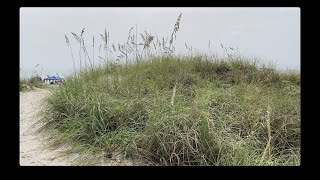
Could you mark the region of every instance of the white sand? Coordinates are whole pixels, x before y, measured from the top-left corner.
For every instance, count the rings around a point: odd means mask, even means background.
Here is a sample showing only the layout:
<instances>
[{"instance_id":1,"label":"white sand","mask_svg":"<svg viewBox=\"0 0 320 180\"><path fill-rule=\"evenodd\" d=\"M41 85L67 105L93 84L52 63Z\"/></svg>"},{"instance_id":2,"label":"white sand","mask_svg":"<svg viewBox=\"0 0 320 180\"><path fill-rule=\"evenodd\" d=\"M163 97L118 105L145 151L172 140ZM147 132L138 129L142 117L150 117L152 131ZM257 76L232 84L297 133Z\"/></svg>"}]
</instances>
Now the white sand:
<instances>
[{"instance_id":1,"label":"white sand","mask_svg":"<svg viewBox=\"0 0 320 180\"><path fill-rule=\"evenodd\" d=\"M61 158L55 157L60 150L52 150L44 149L43 142L43 136L35 132L36 127L32 126L36 120L36 116L35 116L41 107L41 103L42 99L50 93L49 90L43 89L36 89L29 92L20 92L20 166L44 166L42 165L56 166L66 165L70 164Z\"/></svg>"},{"instance_id":2,"label":"white sand","mask_svg":"<svg viewBox=\"0 0 320 180\"><path fill-rule=\"evenodd\" d=\"M64 150L63 148L53 149L55 150L44 148L44 140L43 135L39 134L35 132L37 128L36 126L32 126L37 120L35 116L40 109L43 98L49 95L51 91L44 89L36 89L29 92L20 92L20 166L66 166L71 165L71 159L78 155L67 157L57 157L60 152ZM119 162L117 159L112 158L111 160L101 162L95 165L102 166L118 166L116 165L125 166L137 165L140 163L134 163L129 160L123 160Z\"/></svg>"}]
</instances>

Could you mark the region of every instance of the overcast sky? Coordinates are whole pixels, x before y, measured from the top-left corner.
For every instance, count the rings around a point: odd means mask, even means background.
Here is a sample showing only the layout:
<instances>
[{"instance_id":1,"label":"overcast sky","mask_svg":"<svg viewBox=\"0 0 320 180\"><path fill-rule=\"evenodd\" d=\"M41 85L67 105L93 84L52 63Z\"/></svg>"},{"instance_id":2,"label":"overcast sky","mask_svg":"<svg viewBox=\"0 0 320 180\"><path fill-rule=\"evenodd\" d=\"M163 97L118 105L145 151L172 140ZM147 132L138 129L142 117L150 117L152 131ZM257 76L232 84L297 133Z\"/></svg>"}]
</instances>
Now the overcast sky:
<instances>
[{"instance_id":1,"label":"overcast sky","mask_svg":"<svg viewBox=\"0 0 320 180\"><path fill-rule=\"evenodd\" d=\"M300 70L300 8L20 8L20 67L23 72L43 69L44 73L66 73L72 70L73 65L69 47L65 43L65 34L71 38L71 32L79 34L84 27L85 29L85 39L88 43L92 41L92 34L96 39L96 49L101 43L101 39L99 33L103 33L105 27L110 33L110 39L111 43L121 43L125 42L128 36L129 29L137 24L139 33L145 30L160 37L165 36L169 36L171 32L179 14L182 13L182 17L179 30L177 33L176 52L185 52L185 43L191 45L195 48L204 52L208 51L208 41L210 40L213 50L219 50L221 43L226 46L237 47L242 54L251 57L258 57L265 61L273 62L280 69L284 69L288 68L293 69ZM73 43L73 50L76 58L76 53L78 49L77 45ZM41 64L36 69L34 68L37 64Z\"/></svg>"}]
</instances>

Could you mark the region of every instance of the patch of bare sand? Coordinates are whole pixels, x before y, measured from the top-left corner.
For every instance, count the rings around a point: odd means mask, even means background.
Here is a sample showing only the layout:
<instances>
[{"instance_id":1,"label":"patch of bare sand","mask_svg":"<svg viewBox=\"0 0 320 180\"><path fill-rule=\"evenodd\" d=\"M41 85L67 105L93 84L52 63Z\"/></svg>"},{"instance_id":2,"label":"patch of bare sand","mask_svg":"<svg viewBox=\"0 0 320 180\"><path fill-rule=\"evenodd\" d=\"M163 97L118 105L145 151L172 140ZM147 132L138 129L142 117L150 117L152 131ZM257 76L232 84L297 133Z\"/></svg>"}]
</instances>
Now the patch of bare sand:
<instances>
[{"instance_id":1,"label":"patch of bare sand","mask_svg":"<svg viewBox=\"0 0 320 180\"><path fill-rule=\"evenodd\" d=\"M33 125L37 119L36 115L41 108L41 103L44 98L49 95L50 91L46 89L37 89L27 92L20 92L20 166L40 166L44 165L55 166L61 166L68 165L68 162L62 160L56 157L59 150L51 150L44 148L43 141L44 143L44 137L37 133L36 132L37 129Z\"/></svg>"}]
</instances>

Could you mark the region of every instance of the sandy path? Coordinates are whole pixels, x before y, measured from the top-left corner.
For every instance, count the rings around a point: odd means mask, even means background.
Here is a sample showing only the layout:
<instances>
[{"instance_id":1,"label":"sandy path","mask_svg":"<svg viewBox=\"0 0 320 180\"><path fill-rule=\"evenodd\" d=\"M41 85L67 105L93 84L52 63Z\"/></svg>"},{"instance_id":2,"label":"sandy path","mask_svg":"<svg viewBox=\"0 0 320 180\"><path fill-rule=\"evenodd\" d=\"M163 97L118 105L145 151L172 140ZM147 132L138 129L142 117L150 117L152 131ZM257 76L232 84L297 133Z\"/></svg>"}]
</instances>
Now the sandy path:
<instances>
[{"instance_id":1,"label":"sandy path","mask_svg":"<svg viewBox=\"0 0 320 180\"><path fill-rule=\"evenodd\" d=\"M43 137L39 134L35 133L37 127L32 127L33 123L37 121L35 116L40 109L43 98L50 94L50 91L45 89L36 89L29 92L20 92L20 165L25 166L47 166L45 165L54 166L62 166L71 164L66 161L66 160L61 158L55 157L60 150L49 150L44 148L43 143Z\"/></svg>"},{"instance_id":2,"label":"sandy path","mask_svg":"<svg viewBox=\"0 0 320 180\"><path fill-rule=\"evenodd\" d=\"M50 91L46 89L37 89L27 92L20 92L20 165L23 166L67 166L71 165L71 160L78 155L76 154L71 157L58 157L59 152L63 151L63 148L53 149L46 149L43 144L44 140L43 135L36 133L37 127L32 125L37 121L36 116L40 109L42 100L47 96L50 95ZM126 159L119 162L117 160L113 160L112 159L95 164L95 166L128 166L137 165L140 163L134 163L130 160ZM116 156L115 159L119 159Z\"/></svg>"}]
</instances>

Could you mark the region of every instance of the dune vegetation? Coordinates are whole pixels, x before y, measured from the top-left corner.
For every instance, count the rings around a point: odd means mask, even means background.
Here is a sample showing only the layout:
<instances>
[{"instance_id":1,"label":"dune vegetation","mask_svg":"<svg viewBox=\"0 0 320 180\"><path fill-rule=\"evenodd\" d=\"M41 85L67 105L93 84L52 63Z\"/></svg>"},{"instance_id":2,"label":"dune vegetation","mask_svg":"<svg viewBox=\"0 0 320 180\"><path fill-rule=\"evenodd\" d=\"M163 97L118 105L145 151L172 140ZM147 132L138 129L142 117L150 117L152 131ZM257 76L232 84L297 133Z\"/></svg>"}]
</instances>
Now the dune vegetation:
<instances>
[{"instance_id":1,"label":"dune vegetation","mask_svg":"<svg viewBox=\"0 0 320 180\"><path fill-rule=\"evenodd\" d=\"M300 72L280 72L271 65L266 65L256 60L246 58L234 52L234 48L221 46L226 51L227 57L218 57L213 54L195 53L190 47L186 46L191 52L187 55L176 55L174 46L182 15L180 14L169 37L160 39L147 32L140 34L142 42L138 42L137 34L131 27L127 42L117 45L109 43L109 34L106 30L101 36L103 43L99 48L98 63L94 61L95 54L89 55L83 38L84 30L79 34L73 33L71 37L79 44L79 51L72 51L70 37L65 36L68 47L72 56L75 70L74 74L66 78L66 82L53 89L53 94L46 99L45 107L41 114L41 130L48 133L49 146L69 145L68 153L75 152L84 152L84 156L79 157L78 162L82 164L88 164L111 156L112 152L119 152L126 158L137 160L153 165L204 165L227 166L276 165L300 165ZM75 60L80 61L80 66L76 67ZM93 49L96 43L93 37L92 43Z\"/></svg>"},{"instance_id":2,"label":"dune vegetation","mask_svg":"<svg viewBox=\"0 0 320 180\"><path fill-rule=\"evenodd\" d=\"M47 86L48 85L44 84L41 78L37 73L36 70L30 77L26 77L22 78L20 76L19 83L19 91L23 92L33 90L35 88L46 88ZM35 66L37 67L39 64Z\"/></svg>"}]
</instances>

